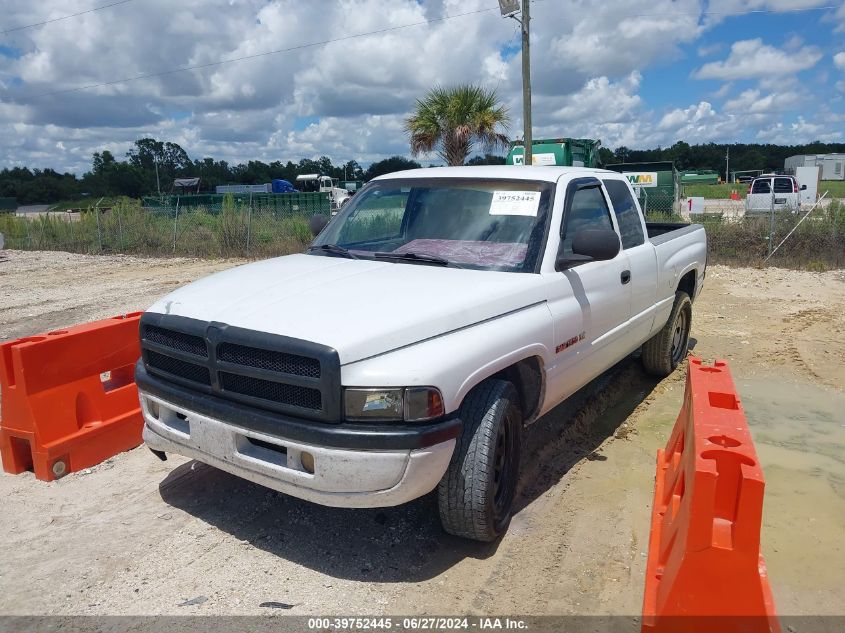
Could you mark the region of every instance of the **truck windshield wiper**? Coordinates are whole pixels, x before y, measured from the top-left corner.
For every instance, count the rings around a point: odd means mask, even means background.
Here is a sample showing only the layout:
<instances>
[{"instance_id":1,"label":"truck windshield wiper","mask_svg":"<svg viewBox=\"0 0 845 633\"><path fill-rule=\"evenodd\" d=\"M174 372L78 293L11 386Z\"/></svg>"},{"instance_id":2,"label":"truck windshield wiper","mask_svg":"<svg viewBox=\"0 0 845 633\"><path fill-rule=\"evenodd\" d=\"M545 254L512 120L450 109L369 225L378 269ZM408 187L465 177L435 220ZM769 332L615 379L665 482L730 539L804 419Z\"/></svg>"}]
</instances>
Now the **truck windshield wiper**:
<instances>
[{"instance_id":1,"label":"truck windshield wiper","mask_svg":"<svg viewBox=\"0 0 845 633\"><path fill-rule=\"evenodd\" d=\"M324 244L320 245L312 246L308 249L309 252L314 251L320 251L328 254L340 256L353 259L361 259L360 257L354 254L347 249L336 244Z\"/></svg>"},{"instance_id":2,"label":"truck windshield wiper","mask_svg":"<svg viewBox=\"0 0 845 633\"><path fill-rule=\"evenodd\" d=\"M374 252L374 258L379 259L407 261L425 263L458 268L465 268L456 263L440 257L410 252L397 253L391 252Z\"/></svg>"}]
</instances>

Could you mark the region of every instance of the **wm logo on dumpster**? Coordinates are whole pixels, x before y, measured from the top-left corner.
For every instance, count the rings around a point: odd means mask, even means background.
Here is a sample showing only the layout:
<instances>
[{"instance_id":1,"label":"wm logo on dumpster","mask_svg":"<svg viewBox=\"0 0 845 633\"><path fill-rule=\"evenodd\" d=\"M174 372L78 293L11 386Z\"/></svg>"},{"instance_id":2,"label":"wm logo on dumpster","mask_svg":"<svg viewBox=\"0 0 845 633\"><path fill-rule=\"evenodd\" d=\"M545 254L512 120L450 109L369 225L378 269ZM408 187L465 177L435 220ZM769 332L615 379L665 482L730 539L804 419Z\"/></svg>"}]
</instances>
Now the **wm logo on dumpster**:
<instances>
[{"instance_id":1,"label":"wm logo on dumpster","mask_svg":"<svg viewBox=\"0 0 845 633\"><path fill-rule=\"evenodd\" d=\"M630 172L624 174L632 186L637 187L657 187L657 172L638 172L636 173Z\"/></svg>"}]
</instances>

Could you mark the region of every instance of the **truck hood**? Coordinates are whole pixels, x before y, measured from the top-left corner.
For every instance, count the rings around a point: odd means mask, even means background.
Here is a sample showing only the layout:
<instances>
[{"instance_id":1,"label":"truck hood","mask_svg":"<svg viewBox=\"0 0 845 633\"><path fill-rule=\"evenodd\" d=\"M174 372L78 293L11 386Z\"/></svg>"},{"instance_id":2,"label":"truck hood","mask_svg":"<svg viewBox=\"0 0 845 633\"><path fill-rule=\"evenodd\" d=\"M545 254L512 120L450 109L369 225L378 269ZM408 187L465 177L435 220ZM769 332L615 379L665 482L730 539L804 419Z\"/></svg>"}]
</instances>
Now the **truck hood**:
<instances>
[{"instance_id":1,"label":"truck hood","mask_svg":"<svg viewBox=\"0 0 845 633\"><path fill-rule=\"evenodd\" d=\"M483 321L543 301L542 281L538 274L485 271L307 255L292 255L244 265L209 276L169 294L151 306L148 311L218 322L258 331L287 336L331 346L338 351L342 365L380 354Z\"/></svg>"}]
</instances>

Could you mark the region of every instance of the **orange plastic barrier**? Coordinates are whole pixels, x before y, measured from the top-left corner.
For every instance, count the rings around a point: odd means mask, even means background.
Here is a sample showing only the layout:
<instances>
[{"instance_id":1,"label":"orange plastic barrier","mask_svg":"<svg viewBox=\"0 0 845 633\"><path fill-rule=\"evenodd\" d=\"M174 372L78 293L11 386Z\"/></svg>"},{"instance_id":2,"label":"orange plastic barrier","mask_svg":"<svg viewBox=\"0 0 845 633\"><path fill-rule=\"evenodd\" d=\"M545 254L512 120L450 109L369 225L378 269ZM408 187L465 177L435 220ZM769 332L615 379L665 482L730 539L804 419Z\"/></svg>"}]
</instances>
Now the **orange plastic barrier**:
<instances>
[{"instance_id":1,"label":"orange plastic barrier","mask_svg":"<svg viewBox=\"0 0 845 633\"><path fill-rule=\"evenodd\" d=\"M764 480L745 416L726 361L716 361L714 366L704 366L699 358L690 357L684 403L666 447L658 452L656 480L644 595L642 631L651 633L708 631L758 633L779 633L781 629L777 619L764 561L760 553L760 535L764 490Z\"/></svg>"},{"instance_id":2,"label":"orange plastic barrier","mask_svg":"<svg viewBox=\"0 0 845 633\"><path fill-rule=\"evenodd\" d=\"M48 481L94 465L113 455L141 444L143 423L134 376L134 364L140 356L139 321L141 313L133 313L45 334L11 341L0 344L0 388L3 394L0 409L0 453L5 472L16 474L32 469L38 479Z\"/></svg>"}]
</instances>

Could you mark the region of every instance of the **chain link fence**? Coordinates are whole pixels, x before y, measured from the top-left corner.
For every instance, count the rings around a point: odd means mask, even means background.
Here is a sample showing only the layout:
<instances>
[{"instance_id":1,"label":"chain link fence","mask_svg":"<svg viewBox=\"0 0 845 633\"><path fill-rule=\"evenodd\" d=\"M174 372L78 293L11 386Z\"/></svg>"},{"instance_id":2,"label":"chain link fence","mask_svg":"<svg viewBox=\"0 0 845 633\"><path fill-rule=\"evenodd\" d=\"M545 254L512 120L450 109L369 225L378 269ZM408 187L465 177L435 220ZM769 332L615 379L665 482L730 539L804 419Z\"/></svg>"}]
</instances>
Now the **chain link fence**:
<instances>
[{"instance_id":1,"label":"chain link fence","mask_svg":"<svg viewBox=\"0 0 845 633\"><path fill-rule=\"evenodd\" d=\"M664 214L672 214L677 212L679 203L679 198L674 192L654 191L650 193L648 188L644 187L639 187L634 189L638 196L638 200L641 208L646 215L655 213Z\"/></svg>"},{"instance_id":2,"label":"chain link fence","mask_svg":"<svg viewBox=\"0 0 845 633\"><path fill-rule=\"evenodd\" d=\"M228 210L262 209L282 216L324 214L328 215L331 211L331 203L330 194L326 192L298 192L279 194L246 192L248 193L207 194L148 196L142 198L141 206L153 210L172 212L176 209L184 209L203 208L207 213L216 214Z\"/></svg>"},{"instance_id":3,"label":"chain link fence","mask_svg":"<svg viewBox=\"0 0 845 633\"><path fill-rule=\"evenodd\" d=\"M170 207L142 208L137 202L125 201L105 210L76 213L55 213L33 218L17 217L11 214L0 214L0 233L5 234L5 248L28 250L58 250L90 254L119 253L154 256L229 257L263 258L302 251L312 239L308 225L311 209L284 210L258 205L221 205L220 209ZM705 225L708 238L709 261L738 265L763 265L772 249L789 237L767 262L771 265L812 270L845 268L845 201L835 200L816 209L796 228L801 215L787 211L753 217L731 217L713 213L690 218ZM665 213L648 210L648 221L687 221L674 213Z\"/></svg>"},{"instance_id":4,"label":"chain link fence","mask_svg":"<svg viewBox=\"0 0 845 633\"><path fill-rule=\"evenodd\" d=\"M818 271L845 267L845 200L832 200L829 204L817 206L802 223L798 223L809 208L798 212L788 210L776 211L766 214L745 215L739 217L713 213L691 215L689 220L703 225L707 233L709 262L739 265L763 265L767 263L774 266ZM648 213L647 221L668 221L683 222L687 220L675 214Z\"/></svg>"},{"instance_id":5,"label":"chain link fence","mask_svg":"<svg viewBox=\"0 0 845 633\"><path fill-rule=\"evenodd\" d=\"M34 218L16 217L10 214L0 215L0 232L5 235L6 248L26 250L60 250L87 254L118 253L153 256L230 257L267 257L301 251L312 239L307 220L313 215L312 209L277 209L275 205L222 205L217 209L209 209L204 206L143 208L137 203L118 203L108 210L94 210L78 213L61 213L45 214Z\"/></svg>"}]
</instances>

